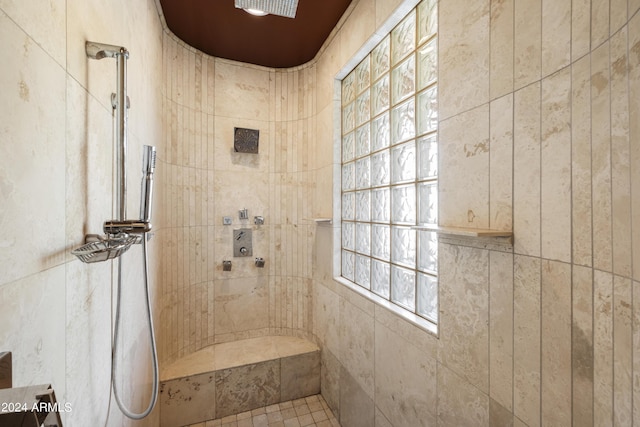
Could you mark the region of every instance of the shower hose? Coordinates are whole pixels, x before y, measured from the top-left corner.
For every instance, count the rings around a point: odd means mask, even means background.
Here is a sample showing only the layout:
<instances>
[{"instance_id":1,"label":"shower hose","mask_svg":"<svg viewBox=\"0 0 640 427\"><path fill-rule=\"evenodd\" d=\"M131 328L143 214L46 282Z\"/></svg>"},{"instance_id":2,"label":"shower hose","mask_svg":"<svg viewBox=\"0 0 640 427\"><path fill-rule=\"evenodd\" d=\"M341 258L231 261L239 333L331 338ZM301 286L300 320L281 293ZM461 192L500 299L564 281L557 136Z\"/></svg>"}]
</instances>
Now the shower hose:
<instances>
[{"instance_id":1,"label":"shower hose","mask_svg":"<svg viewBox=\"0 0 640 427\"><path fill-rule=\"evenodd\" d=\"M147 316L149 328L149 333L153 363L153 374L152 395L148 406L144 412L140 413L134 413L127 408L120 399L116 382L118 337L120 326L120 320L122 273L122 256L119 257L118 266L117 293L116 312L113 343L112 350L112 376L111 380L113 387L113 393L118 406L124 415L135 420L139 420L149 415L153 409L157 401L159 380L158 367L158 361L153 321L151 313L151 305L149 289L148 268L147 241L147 235L143 232L142 239L143 262Z\"/></svg>"}]
</instances>

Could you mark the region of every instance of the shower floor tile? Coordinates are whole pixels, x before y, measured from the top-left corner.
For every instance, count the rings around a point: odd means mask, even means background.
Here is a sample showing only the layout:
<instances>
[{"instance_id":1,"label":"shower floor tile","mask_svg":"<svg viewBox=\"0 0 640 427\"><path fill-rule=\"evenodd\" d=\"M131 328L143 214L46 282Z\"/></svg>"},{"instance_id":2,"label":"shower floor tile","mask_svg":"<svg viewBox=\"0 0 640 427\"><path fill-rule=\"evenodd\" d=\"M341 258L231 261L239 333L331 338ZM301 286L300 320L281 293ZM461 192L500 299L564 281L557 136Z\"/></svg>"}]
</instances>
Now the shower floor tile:
<instances>
[{"instance_id":1,"label":"shower floor tile","mask_svg":"<svg viewBox=\"0 0 640 427\"><path fill-rule=\"evenodd\" d=\"M268 406L214 420L189 425L184 427L308 427L341 427L322 396L319 394L311 396Z\"/></svg>"}]
</instances>

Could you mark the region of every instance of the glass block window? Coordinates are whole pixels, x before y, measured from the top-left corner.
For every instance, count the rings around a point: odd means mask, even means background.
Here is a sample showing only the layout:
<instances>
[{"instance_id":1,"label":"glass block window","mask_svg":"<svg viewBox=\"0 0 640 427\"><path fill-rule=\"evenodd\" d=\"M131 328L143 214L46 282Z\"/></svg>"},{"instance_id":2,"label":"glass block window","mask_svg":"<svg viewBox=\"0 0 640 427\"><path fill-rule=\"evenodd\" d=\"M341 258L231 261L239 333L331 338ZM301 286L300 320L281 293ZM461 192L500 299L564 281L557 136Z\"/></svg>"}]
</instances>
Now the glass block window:
<instances>
[{"instance_id":1,"label":"glass block window","mask_svg":"<svg viewBox=\"0 0 640 427\"><path fill-rule=\"evenodd\" d=\"M437 237L435 233L414 227L421 225L434 225L438 223L437 72L437 0L423 0L342 81L342 206L341 277L398 306L437 325L438 320Z\"/></svg>"}]
</instances>

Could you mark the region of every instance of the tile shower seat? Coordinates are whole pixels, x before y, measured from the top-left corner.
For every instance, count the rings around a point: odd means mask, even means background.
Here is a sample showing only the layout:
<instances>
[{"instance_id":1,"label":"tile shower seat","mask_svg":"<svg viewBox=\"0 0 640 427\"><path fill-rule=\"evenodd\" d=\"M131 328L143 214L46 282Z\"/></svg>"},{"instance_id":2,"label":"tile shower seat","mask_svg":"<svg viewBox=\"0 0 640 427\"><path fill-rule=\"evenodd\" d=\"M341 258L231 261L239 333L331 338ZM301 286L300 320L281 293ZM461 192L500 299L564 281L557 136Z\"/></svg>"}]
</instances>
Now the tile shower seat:
<instances>
[{"instance_id":1,"label":"tile shower seat","mask_svg":"<svg viewBox=\"0 0 640 427\"><path fill-rule=\"evenodd\" d=\"M320 393L320 352L316 345L304 339L286 336L266 336L208 346L173 363L162 370L160 390L160 409L161 427L182 426L235 414L261 407Z\"/></svg>"}]
</instances>

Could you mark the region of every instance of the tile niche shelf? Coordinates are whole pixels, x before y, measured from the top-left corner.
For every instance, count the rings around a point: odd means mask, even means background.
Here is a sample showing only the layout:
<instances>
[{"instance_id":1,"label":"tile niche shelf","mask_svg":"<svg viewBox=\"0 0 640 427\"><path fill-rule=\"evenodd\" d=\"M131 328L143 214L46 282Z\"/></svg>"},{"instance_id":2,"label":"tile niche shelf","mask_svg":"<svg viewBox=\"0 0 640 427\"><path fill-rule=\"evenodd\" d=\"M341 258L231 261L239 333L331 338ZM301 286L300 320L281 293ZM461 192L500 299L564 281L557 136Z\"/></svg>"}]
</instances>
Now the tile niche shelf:
<instances>
[{"instance_id":1,"label":"tile niche shelf","mask_svg":"<svg viewBox=\"0 0 640 427\"><path fill-rule=\"evenodd\" d=\"M470 238L487 238L506 239L511 243L513 240L513 231L506 231L478 228L472 228L445 226L428 225L411 226L411 228L417 230L433 231L439 234Z\"/></svg>"}]
</instances>

